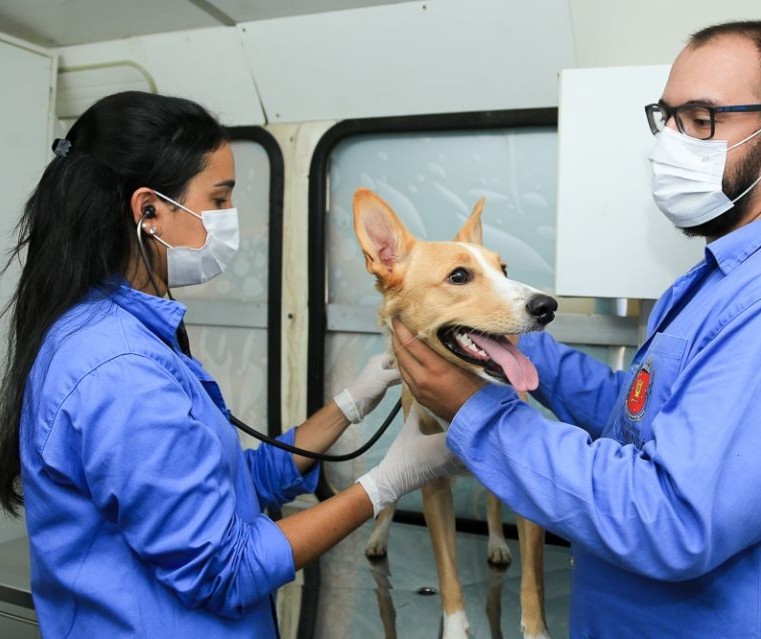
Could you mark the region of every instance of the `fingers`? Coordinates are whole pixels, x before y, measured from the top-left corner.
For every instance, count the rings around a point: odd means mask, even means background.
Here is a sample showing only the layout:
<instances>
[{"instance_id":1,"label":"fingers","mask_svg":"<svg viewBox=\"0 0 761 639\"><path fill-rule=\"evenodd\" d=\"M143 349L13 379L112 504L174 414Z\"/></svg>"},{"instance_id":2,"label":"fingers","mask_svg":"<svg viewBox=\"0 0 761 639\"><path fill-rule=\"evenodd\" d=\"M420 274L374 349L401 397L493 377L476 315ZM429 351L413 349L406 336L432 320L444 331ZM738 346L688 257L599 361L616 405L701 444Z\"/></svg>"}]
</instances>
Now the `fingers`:
<instances>
[{"instance_id":1,"label":"fingers","mask_svg":"<svg viewBox=\"0 0 761 639\"><path fill-rule=\"evenodd\" d=\"M405 327L398 319L394 318L392 322L394 329L392 339L397 362L402 378L407 385L414 388L418 379L426 372L426 356L434 353Z\"/></svg>"},{"instance_id":2,"label":"fingers","mask_svg":"<svg viewBox=\"0 0 761 639\"><path fill-rule=\"evenodd\" d=\"M409 370L416 362L407 349L406 344L410 339L414 339L412 335L400 321L393 319L392 324L394 329L392 335L392 346L400 373L403 381L409 386L412 380Z\"/></svg>"},{"instance_id":3,"label":"fingers","mask_svg":"<svg viewBox=\"0 0 761 639\"><path fill-rule=\"evenodd\" d=\"M374 375L379 383L383 388L401 383L401 377L395 361L391 353L387 352L373 356L370 360L373 364Z\"/></svg>"},{"instance_id":4,"label":"fingers","mask_svg":"<svg viewBox=\"0 0 761 639\"><path fill-rule=\"evenodd\" d=\"M398 359L400 351L416 361L420 362L426 355L432 351L413 334L407 328L398 318L393 318L392 323L394 329L393 338L395 350Z\"/></svg>"},{"instance_id":5,"label":"fingers","mask_svg":"<svg viewBox=\"0 0 761 639\"><path fill-rule=\"evenodd\" d=\"M382 369L391 369L395 368L395 362L394 358L392 354L388 352L385 352L375 357L380 357L380 364Z\"/></svg>"},{"instance_id":6,"label":"fingers","mask_svg":"<svg viewBox=\"0 0 761 639\"><path fill-rule=\"evenodd\" d=\"M482 387L485 381L474 373L448 361L413 335L396 317L392 322L393 330L393 344L401 377L417 401L440 417L450 421L468 398Z\"/></svg>"}]
</instances>

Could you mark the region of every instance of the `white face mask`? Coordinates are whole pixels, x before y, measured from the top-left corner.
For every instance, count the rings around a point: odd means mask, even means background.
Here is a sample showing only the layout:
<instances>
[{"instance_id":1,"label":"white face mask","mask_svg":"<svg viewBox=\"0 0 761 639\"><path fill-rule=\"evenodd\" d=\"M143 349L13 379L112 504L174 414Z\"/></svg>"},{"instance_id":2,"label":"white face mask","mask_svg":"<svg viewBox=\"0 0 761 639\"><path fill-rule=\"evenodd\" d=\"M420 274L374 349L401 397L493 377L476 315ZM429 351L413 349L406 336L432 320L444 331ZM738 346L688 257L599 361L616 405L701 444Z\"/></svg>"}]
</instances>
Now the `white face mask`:
<instances>
[{"instance_id":1,"label":"white face mask","mask_svg":"<svg viewBox=\"0 0 761 639\"><path fill-rule=\"evenodd\" d=\"M722 192L722 184L728 151L737 147L761 133L761 129L731 147L723 140L697 140L666 127L656 137L656 142L649 157L653 172L651 187L653 199L658 207L674 225L680 228L693 227L712 220L728 210L761 180L761 176L733 201Z\"/></svg>"},{"instance_id":2,"label":"white face mask","mask_svg":"<svg viewBox=\"0 0 761 639\"><path fill-rule=\"evenodd\" d=\"M207 234L206 242L199 249L180 246L174 247L154 234L153 237L167 247L168 273L168 284L170 288L204 283L223 272L235 256L239 246L239 236L238 213L236 208L204 211L198 214L159 192L154 191L158 196L201 220Z\"/></svg>"}]
</instances>

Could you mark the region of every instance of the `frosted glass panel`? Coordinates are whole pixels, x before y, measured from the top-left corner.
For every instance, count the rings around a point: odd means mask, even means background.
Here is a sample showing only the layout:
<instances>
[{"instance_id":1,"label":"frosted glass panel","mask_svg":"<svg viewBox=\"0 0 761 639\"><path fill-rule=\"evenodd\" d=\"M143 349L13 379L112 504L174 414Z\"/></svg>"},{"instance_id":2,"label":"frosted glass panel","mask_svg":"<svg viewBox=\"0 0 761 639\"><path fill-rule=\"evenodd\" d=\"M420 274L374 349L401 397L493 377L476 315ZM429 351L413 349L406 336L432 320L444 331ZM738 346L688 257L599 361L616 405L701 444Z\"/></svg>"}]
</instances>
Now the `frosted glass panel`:
<instances>
[{"instance_id":1,"label":"frosted glass panel","mask_svg":"<svg viewBox=\"0 0 761 639\"><path fill-rule=\"evenodd\" d=\"M258 430L267 431L267 345L266 306L268 298L269 220L269 192L270 170L269 159L264 148L255 141L232 141L236 167L236 184L233 201L239 212L240 232L240 248L234 260L223 274L205 284L178 289L174 292L176 299L189 304L188 329L193 354L217 380L230 410L239 418ZM259 317L265 318L261 325L241 327L234 307L223 305L225 301L253 304L260 308ZM214 325L194 324L192 310L208 311L203 316L213 315ZM246 446L255 447L259 441L241 433L240 438Z\"/></svg>"},{"instance_id":2,"label":"frosted glass panel","mask_svg":"<svg viewBox=\"0 0 761 639\"><path fill-rule=\"evenodd\" d=\"M209 373L214 376L220 387L228 407L232 413L255 429L267 432L267 329L189 325L187 328L194 357L198 358ZM241 433L241 439L249 447L256 447L259 441Z\"/></svg>"},{"instance_id":3,"label":"frosted glass panel","mask_svg":"<svg viewBox=\"0 0 761 639\"><path fill-rule=\"evenodd\" d=\"M554 274L557 136L554 128L528 128L495 133L451 133L425 136L420 134L358 136L339 145L333 155L330 173L330 195L327 225L329 302L344 304L377 304L378 299L353 232L352 195L358 187L370 187L388 202L414 235L425 240L449 240L453 238L479 198L485 197L486 202L483 214L484 244L499 253L507 263L510 276L547 291L553 286Z\"/></svg>"},{"instance_id":4,"label":"frosted glass panel","mask_svg":"<svg viewBox=\"0 0 761 639\"><path fill-rule=\"evenodd\" d=\"M554 127L538 127L499 131L355 136L339 144L331 157L329 204L326 223L328 303L375 310L381 299L374 287L374 278L368 273L353 230L352 197L358 187L369 187L385 198L414 235L425 240L449 240L454 237L480 197L487 199L483 213L484 245L498 252L507 263L510 276L551 293L554 277L555 220L557 135ZM326 400L357 375L369 356L387 348L387 339L380 335L337 331L329 333L326 342ZM326 464L326 477L337 488L343 488L379 461L401 425L400 417L374 448L357 460L340 464ZM333 449L336 453L354 450L375 432L399 396L399 389L392 389L379 408L363 423L351 427ZM472 478L459 478L455 486L457 515L484 519L486 490ZM423 511L419 491L402 499L401 508ZM364 330L371 331L379 325L374 322Z\"/></svg>"}]
</instances>

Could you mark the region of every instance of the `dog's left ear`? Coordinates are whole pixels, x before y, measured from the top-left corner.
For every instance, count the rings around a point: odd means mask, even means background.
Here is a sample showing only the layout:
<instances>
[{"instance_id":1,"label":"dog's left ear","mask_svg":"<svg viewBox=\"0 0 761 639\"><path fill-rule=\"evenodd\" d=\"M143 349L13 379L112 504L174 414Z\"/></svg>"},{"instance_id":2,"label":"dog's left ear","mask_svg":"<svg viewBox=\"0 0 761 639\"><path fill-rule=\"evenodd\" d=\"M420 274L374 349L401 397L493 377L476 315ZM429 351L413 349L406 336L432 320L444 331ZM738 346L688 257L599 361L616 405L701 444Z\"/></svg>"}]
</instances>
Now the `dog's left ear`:
<instances>
[{"instance_id":1,"label":"dog's left ear","mask_svg":"<svg viewBox=\"0 0 761 639\"><path fill-rule=\"evenodd\" d=\"M485 202L484 198L480 198L477 202L472 213L454 239L454 241L482 244L482 231L481 214Z\"/></svg>"},{"instance_id":2,"label":"dog's left ear","mask_svg":"<svg viewBox=\"0 0 761 639\"><path fill-rule=\"evenodd\" d=\"M356 191L354 197L354 228L365 258L367 270L376 276L380 285L386 288L392 288L402 283L404 272L404 262L416 241L386 202L369 189L362 188Z\"/></svg>"}]
</instances>

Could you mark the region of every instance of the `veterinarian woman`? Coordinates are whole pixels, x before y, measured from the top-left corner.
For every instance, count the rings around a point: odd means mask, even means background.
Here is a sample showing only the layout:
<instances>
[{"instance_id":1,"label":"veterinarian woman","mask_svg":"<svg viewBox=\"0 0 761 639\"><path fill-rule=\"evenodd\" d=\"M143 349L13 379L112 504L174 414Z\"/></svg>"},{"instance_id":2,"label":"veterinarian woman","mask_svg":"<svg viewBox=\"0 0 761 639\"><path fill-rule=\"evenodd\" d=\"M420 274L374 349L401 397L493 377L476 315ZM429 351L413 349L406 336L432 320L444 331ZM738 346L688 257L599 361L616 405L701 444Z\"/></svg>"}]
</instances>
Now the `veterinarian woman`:
<instances>
[{"instance_id":1,"label":"veterinarian woman","mask_svg":"<svg viewBox=\"0 0 761 639\"><path fill-rule=\"evenodd\" d=\"M0 398L0 498L5 511L14 512L24 502L31 550L33 600L43 637L89 637L275 638L277 633L272 594L294 576L294 571L326 550L397 496L460 466L441 438L420 436L413 415L381 464L337 496L276 523L261 513L266 505L279 505L316 486L317 468L310 460L266 445L243 452L218 386L188 351L181 322L185 308L167 296L170 288L204 282L224 270L238 248L238 218L232 203L234 161L224 128L200 106L186 100L129 91L104 98L87 110L54 148L55 154L24 210L14 257L25 262L12 304L8 361ZM353 385L281 440L307 449L325 451L352 421L358 421L377 403L399 374L380 357L373 358Z\"/></svg>"},{"instance_id":2,"label":"veterinarian woman","mask_svg":"<svg viewBox=\"0 0 761 639\"><path fill-rule=\"evenodd\" d=\"M706 238L705 258L666 292L652 310L647 337L627 372L614 372L592 358L555 342L547 333L523 336L519 344L539 370L540 385L534 396L560 419L554 422L521 401L511 387L483 386L481 380L448 363L417 341L397 322L395 341L401 374L419 401L452 422L447 442L481 481L520 514L571 541L574 560L570 629L572 638L654 639L761 638L761 462L761 187L761 21L710 27L694 35L675 61L661 100L645 109L656 140L651 155L653 196L661 211L688 235ZM606 134L615 152L615 132L590 130L590 135Z\"/></svg>"}]
</instances>

